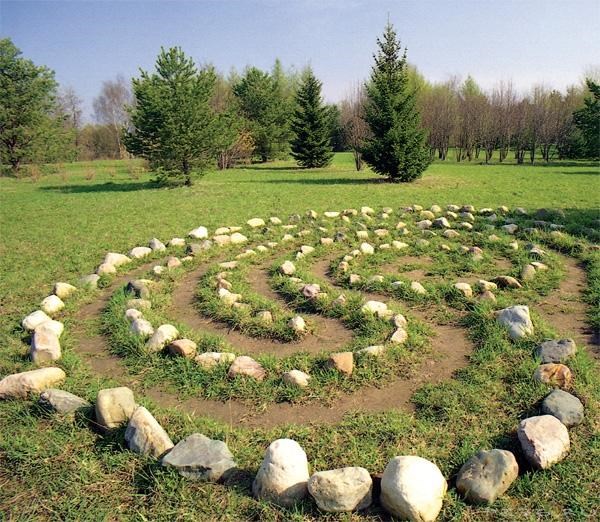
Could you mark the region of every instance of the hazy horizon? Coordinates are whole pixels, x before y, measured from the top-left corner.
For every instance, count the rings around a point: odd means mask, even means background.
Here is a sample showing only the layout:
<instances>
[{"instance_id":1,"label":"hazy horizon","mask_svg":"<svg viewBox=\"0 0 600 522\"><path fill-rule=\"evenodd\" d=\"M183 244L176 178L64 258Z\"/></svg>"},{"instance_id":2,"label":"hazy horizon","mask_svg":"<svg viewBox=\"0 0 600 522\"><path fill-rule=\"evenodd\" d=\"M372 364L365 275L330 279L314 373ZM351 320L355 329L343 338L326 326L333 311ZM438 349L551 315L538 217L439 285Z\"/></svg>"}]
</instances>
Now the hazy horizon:
<instances>
[{"instance_id":1,"label":"hazy horizon","mask_svg":"<svg viewBox=\"0 0 600 522\"><path fill-rule=\"evenodd\" d=\"M520 92L539 84L563 90L569 85L580 83L586 70L597 66L600 49L600 3L588 0L480 2L360 0L302 0L283 2L273 0L137 1L33 1L0 0L0 35L11 38L27 58L52 68L60 85L73 87L84 102L84 114L89 120L93 98L99 93L102 82L121 74L128 78L138 75L138 68L152 69L160 47L178 45L198 63L211 63L225 75L233 68L241 72L248 64L269 70L278 57L286 68L300 69L310 64L323 83L324 98L331 102L339 101L355 83L368 77L376 44L388 18L393 23L404 46L408 46L408 60L431 82L443 81L454 75L464 78L470 74L486 90L500 81L511 81Z\"/></svg>"}]
</instances>

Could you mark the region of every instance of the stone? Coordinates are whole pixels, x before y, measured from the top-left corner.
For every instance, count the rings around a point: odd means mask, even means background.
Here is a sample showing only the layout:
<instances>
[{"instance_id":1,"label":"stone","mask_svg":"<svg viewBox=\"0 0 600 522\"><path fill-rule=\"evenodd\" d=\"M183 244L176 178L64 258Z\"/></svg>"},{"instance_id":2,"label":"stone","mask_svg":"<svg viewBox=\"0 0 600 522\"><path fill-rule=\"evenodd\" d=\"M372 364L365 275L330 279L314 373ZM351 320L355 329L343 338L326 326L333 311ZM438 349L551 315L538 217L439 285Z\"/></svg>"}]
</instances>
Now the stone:
<instances>
[{"instance_id":1,"label":"stone","mask_svg":"<svg viewBox=\"0 0 600 522\"><path fill-rule=\"evenodd\" d=\"M238 232L234 233L230 236L230 242L233 244L240 244L244 243L248 241L248 238L244 235Z\"/></svg>"},{"instance_id":2,"label":"stone","mask_svg":"<svg viewBox=\"0 0 600 522\"><path fill-rule=\"evenodd\" d=\"M360 213L364 215L371 215L375 214L375 212L373 208L366 206L362 206L360 210Z\"/></svg>"},{"instance_id":3,"label":"stone","mask_svg":"<svg viewBox=\"0 0 600 522\"><path fill-rule=\"evenodd\" d=\"M91 275L84 276L80 278L80 284L85 287L92 288L94 289L98 287L98 281L100 280L100 276L97 274L89 274Z\"/></svg>"},{"instance_id":4,"label":"stone","mask_svg":"<svg viewBox=\"0 0 600 522\"><path fill-rule=\"evenodd\" d=\"M52 320L43 310L38 310L28 315L23 319L21 324L24 330L29 331L34 331L37 327L43 323Z\"/></svg>"},{"instance_id":5,"label":"stone","mask_svg":"<svg viewBox=\"0 0 600 522\"><path fill-rule=\"evenodd\" d=\"M272 225L281 225L282 223L281 219L278 217L272 216L274 217L270 217L269 220Z\"/></svg>"},{"instance_id":6,"label":"stone","mask_svg":"<svg viewBox=\"0 0 600 522\"><path fill-rule=\"evenodd\" d=\"M497 289L497 284L486 280L480 279L477 284L483 290L488 290L492 291Z\"/></svg>"},{"instance_id":7,"label":"stone","mask_svg":"<svg viewBox=\"0 0 600 522\"><path fill-rule=\"evenodd\" d=\"M334 239L329 237L324 237L320 238L320 244L326 246L331 245L334 243Z\"/></svg>"},{"instance_id":8,"label":"stone","mask_svg":"<svg viewBox=\"0 0 600 522\"><path fill-rule=\"evenodd\" d=\"M229 364L233 362L236 357L234 353L226 352L206 352L197 355L194 360L197 364L205 369L211 369L220 364Z\"/></svg>"},{"instance_id":9,"label":"stone","mask_svg":"<svg viewBox=\"0 0 600 522\"><path fill-rule=\"evenodd\" d=\"M302 333L306 332L306 325L304 319L300 316L295 316L288 321L288 327L292 329L294 332L298 333Z\"/></svg>"},{"instance_id":10,"label":"stone","mask_svg":"<svg viewBox=\"0 0 600 522\"><path fill-rule=\"evenodd\" d=\"M61 282L57 282L54 286L53 291L54 295L55 295L61 299L65 299L74 293L77 289L76 287L68 283Z\"/></svg>"},{"instance_id":11,"label":"stone","mask_svg":"<svg viewBox=\"0 0 600 522\"><path fill-rule=\"evenodd\" d=\"M42 300L40 307L42 311L51 316L57 313L63 309L65 305L63 301L59 297L55 295L50 295Z\"/></svg>"},{"instance_id":12,"label":"stone","mask_svg":"<svg viewBox=\"0 0 600 522\"><path fill-rule=\"evenodd\" d=\"M166 266L168 269L172 269L180 267L182 264L181 260L179 258L172 256L171 256L167 259L167 263Z\"/></svg>"},{"instance_id":13,"label":"stone","mask_svg":"<svg viewBox=\"0 0 600 522\"><path fill-rule=\"evenodd\" d=\"M348 467L315 473L308 479L308 490L320 509L327 512L347 512L364 509L370 506L372 499L372 480L368 471L361 467Z\"/></svg>"},{"instance_id":14,"label":"stone","mask_svg":"<svg viewBox=\"0 0 600 522\"><path fill-rule=\"evenodd\" d=\"M419 215L421 219L426 220L431 220L435 219L435 215L433 212L426 210L422 210Z\"/></svg>"},{"instance_id":15,"label":"stone","mask_svg":"<svg viewBox=\"0 0 600 522\"><path fill-rule=\"evenodd\" d=\"M415 245L420 248L425 248L429 246L430 244L430 242L428 240L424 239L420 239L416 241Z\"/></svg>"},{"instance_id":16,"label":"stone","mask_svg":"<svg viewBox=\"0 0 600 522\"><path fill-rule=\"evenodd\" d=\"M534 266L530 264L528 264L523 266L522 271L521 269L520 277L522 281L527 281L531 280L535 278L536 270Z\"/></svg>"},{"instance_id":17,"label":"stone","mask_svg":"<svg viewBox=\"0 0 600 522\"><path fill-rule=\"evenodd\" d=\"M374 232L374 234L378 237L385 237L389 235L389 231L386 229L376 229Z\"/></svg>"},{"instance_id":18,"label":"stone","mask_svg":"<svg viewBox=\"0 0 600 522\"><path fill-rule=\"evenodd\" d=\"M441 217L436 219L435 219L432 224L433 227L436 228L449 229L451 226L447 219L445 217Z\"/></svg>"},{"instance_id":19,"label":"stone","mask_svg":"<svg viewBox=\"0 0 600 522\"><path fill-rule=\"evenodd\" d=\"M239 356L235 358L228 371L228 376L231 378L241 375L247 376L255 379L261 381L265 378L266 372L261 364L249 356Z\"/></svg>"},{"instance_id":20,"label":"stone","mask_svg":"<svg viewBox=\"0 0 600 522\"><path fill-rule=\"evenodd\" d=\"M0 399L25 399L32 395L36 395L47 389L59 384L65 380L66 376L65 372L61 368L53 367L46 367L38 369L27 371L6 376L0 381Z\"/></svg>"},{"instance_id":21,"label":"stone","mask_svg":"<svg viewBox=\"0 0 600 522\"><path fill-rule=\"evenodd\" d=\"M536 350L536 355L541 361L541 363L561 363L565 361L576 354L577 350L575 342L571 339L562 339L560 340L551 340L543 342Z\"/></svg>"},{"instance_id":22,"label":"stone","mask_svg":"<svg viewBox=\"0 0 600 522\"><path fill-rule=\"evenodd\" d=\"M179 339L170 343L167 347L169 353L175 356L179 356L191 359L195 357L197 350L197 344L193 341L189 339Z\"/></svg>"},{"instance_id":23,"label":"stone","mask_svg":"<svg viewBox=\"0 0 600 522\"><path fill-rule=\"evenodd\" d=\"M427 294L427 290L424 288L422 284L416 281L412 281L410 285L411 290L417 294L422 295L423 295Z\"/></svg>"},{"instance_id":24,"label":"stone","mask_svg":"<svg viewBox=\"0 0 600 522\"><path fill-rule=\"evenodd\" d=\"M294 274L296 270L294 263L288 260L283 263L280 267L280 271L283 275L287 275L289 276Z\"/></svg>"},{"instance_id":25,"label":"stone","mask_svg":"<svg viewBox=\"0 0 600 522\"><path fill-rule=\"evenodd\" d=\"M543 271L548 270L548 266L545 264L538 261L533 261L529 264L532 265L536 270L537 271Z\"/></svg>"},{"instance_id":26,"label":"stone","mask_svg":"<svg viewBox=\"0 0 600 522\"><path fill-rule=\"evenodd\" d=\"M304 388L309 385L310 375L297 369L293 369L283 374L282 377L283 382L288 385Z\"/></svg>"},{"instance_id":27,"label":"stone","mask_svg":"<svg viewBox=\"0 0 600 522\"><path fill-rule=\"evenodd\" d=\"M512 241L514 242L510 242L508 245L512 250L516 250L515 251L519 249L519 245L517 241Z\"/></svg>"},{"instance_id":28,"label":"stone","mask_svg":"<svg viewBox=\"0 0 600 522\"><path fill-rule=\"evenodd\" d=\"M247 225L252 228L256 228L265 226L265 222L263 219L259 218L252 218L246 222Z\"/></svg>"},{"instance_id":29,"label":"stone","mask_svg":"<svg viewBox=\"0 0 600 522\"><path fill-rule=\"evenodd\" d=\"M363 254L369 255L374 253L374 249L373 246L368 243L364 242L360 245L360 252Z\"/></svg>"},{"instance_id":30,"label":"stone","mask_svg":"<svg viewBox=\"0 0 600 522\"><path fill-rule=\"evenodd\" d=\"M188 245L186 249L186 253L194 256L199 255L203 252L209 250L213 245L212 241L208 240L204 240L200 243L192 243Z\"/></svg>"},{"instance_id":31,"label":"stone","mask_svg":"<svg viewBox=\"0 0 600 522\"><path fill-rule=\"evenodd\" d=\"M129 253L130 258L139 259L145 257L151 254L153 250L148 247L139 246L132 249Z\"/></svg>"},{"instance_id":32,"label":"stone","mask_svg":"<svg viewBox=\"0 0 600 522\"><path fill-rule=\"evenodd\" d=\"M532 466L537 469L545 469L560 461L567 455L570 450L570 440L568 431L566 427L562 422L552 415L544 415L527 418L520 422L517 432L518 437L523 453Z\"/></svg>"},{"instance_id":33,"label":"stone","mask_svg":"<svg viewBox=\"0 0 600 522\"><path fill-rule=\"evenodd\" d=\"M484 290L480 295L478 300L483 301L496 302L496 298L494 294L489 290Z\"/></svg>"},{"instance_id":34,"label":"stone","mask_svg":"<svg viewBox=\"0 0 600 522\"><path fill-rule=\"evenodd\" d=\"M584 418L584 409L583 405L579 399L573 395L562 390L556 389L549 394L543 401L541 405L541 411L545 414L552 415L562 422L567 428L575 426L581 423Z\"/></svg>"},{"instance_id":35,"label":"stone","mask_svg":"<svg viewBox=\"0 0 600 522\"><path fill-rule=\"evenodd\" d=\"M361 308L361 312L364 314L371 314L375 315L379 317L387 315L388 309L387 304L379 301L370 300L365 303Z\"/></svg>"},{"instance_id":36,"label":"stone","mask_svg":"<svg viewBox=\"0 0 600 522\"><path fill-rule=\"evenodd\" d=\"M447 490L447 483L438 467L430 461L417 456L399 456L392 459L385 468L381 481L381 491L380 500L383 507L391 514L403 520L418 522L430 522L436 519L442 507L443 499Z\"/></svg>"},{"instance_id":37,"label":"stone","mask_svg":"<svg viewBox=\"0 0 600 522\"><path fill-rule=\"evenodd\" d=\"M209 237L207 228L203 226L201 226L195 229L194 229L188 233L188 236L193 238L196 239L206 239Z\"/></svg>"},{"instance_id":38,"label":"stone","mask_svg":"<svg viewBox=\"0 0 600 522\"><path fill-rule=\"evenodd\" d=\"M229 270L237 268L238 264L238 262L236 261L229 261L227 262L223 262L219 263L218 267L225 269L225 270Z\"/></svg>"},{"instance_id":39,"label":"stone","mask_svg":"<svg viewBox=\"0 0 600 522\"><path fill-rule=\"evenodd\" d=\"M137 319L143 318L143 315L141 311L137 309L133 308L130 308L125 311L125 317L129 322L133 321Z\"/></svg>"},{"instance_id":40,"label":"stone","mask_svg":"<svg viewBox=\"0 0 600 522\"><path fill-rule=\"evenodd\" d=\"M183 247L186 245L185 240L186 239L175 237L168 241L167 245L170 247Z\"/></svg>"},{"instance_id":41,"label":"stone","mask_svg":"<svg viewBox=\"0 0 600 522\"><path fill-rule=\"evenodd\" d=\"M179 335L178 331L173 325L165 324L158 327L150 339L146 343L145 347L148 352L157 352L163 349L165 345L176 339Z\"/></svg>"},{"instance_id":42,"label":"stone","mask_svg":"<svg viewBox=\"0 0 600 522\"><path fill-rule=\"evenodd\" d=\"M154 329L151 323L145 319L139 318L132 321L130 327L130 332L135 335L145 338L152 336L154 333Z\"/></svg>"},{"instance_id":43,"label":"stone","mask_svg":"<svg viewBox=\"0 0 600 522\"><path fill-rule=\"evenodd\" d=\"M344 294L340 294L337 298L332 301L332 305L335 306L343 306L346 304L347 300L346 296Z\"/></svg>"},{"instance_id":44,"label":"stone","mask_svg":"<svg viewBox=\"0 0 600 522\"><path fill-rule=\"evenodd\" d=\"M461 468L457 476L456 485L457 491L470 502L476 504L492 504L500 496L505 493L518 476L518 465L514 455L509 451L497 449L487 450L482 450L468 460Z\"/></svg>"},{"instance_id":45,"label":"stone","mask_svg":"<svg viewBox=\"0 0 600 522\"><path fill-rule=\"evenodd\" d=\"M131 262L131 260L128 256L118 253L110 252L105 255L104 261L103 259L103 264L112 265L118 267Z\"/></svg>"},{"instance_id":46,"label":"stone","mask_svg":"<svg viewBox=\"0 0 600 522\"><path fill-rule=\"evenodd\" d=\"M391 318L391 323L397 328L403 328L407 326L407 321L404 315L397 313L398 314L394 314Z\"/></svg>"},{"instance_id":47,"label":"stone","mask_svg":"<svg viewBox=\"0 0 600 522\"><path fill-rule=\"evenodd\" d=\"M508 224L501 227L505 232L509 234L514 235L518 229L519 228L518 225L511 223L512 224Z\"/></svg>"},{"instance_id":48,"label":"stone","mask_svg":"<svg viewBox=\"0 0 600 522\"><path fill-rule=\"evenodd\" d=\"M408 333L407 332L403 327L398 327L394 332L390 338L390 342L394 344L402 344L406 341L408 337Z\"/></svg>"},{"instance_id":49,"label":"stone","mask_svg":"<svg viewBox=\"0 0 600 522\"><path fill-rule=\"evenodd\" d=\"M149 242L149 247L152 251L156 251L160 252L166 250L166 246L160 240L156 238L152 238Z\"/></svg>"},{"instance_id":50,"label":"stone","mask_svg":"<svg viewBox=\"0 0 600 522\"><path fill-rule=\"evenodd\" d=\"M302 245L300 248L301 253L305 255L309 254L314 252L315 248L311 246L307 245Z\"/></svg>"},{"instance_id":51,"label":"stone","mask_svg":"<svg viewBox=\"0 0 600 522\"><path fill-rule=\"evenodd\" d=\"M231 239L229 235L215 235L213 238L214 242L219 246L224 246L230 243Z\"/></svg>"},{"instance_id":52,"label":"stone","mask_svg":"<svg viewBox=\"0 0 600 522\"><path fill-rule=\"evenodd\" d=\"M385 351L385 346L383 345L372 345L358 350L357 353L363 354L376 357L379 356L383 355Z\"/></svg>"},{"instance_id":53,"label":"stone","mask_svg":"<svg viewBox=\"0 0 600 522\"><path fill-rule=\"evenodd\" d=\"M124 436L130 450L140 454L149 455L156 458L159 458L172 448L174 445L166 432L147 409L142 406L138 406L134 411L129 420Z\"/></svg>"},{"instance_id":54,"label":"stone","mask_svg":"<svg viewBox=\"0 0 600 522\"><path fill-rule=\"evenodd\" d=\"M557 386L561 388L569 387L572 381L572 374L569 368L563 364L546 363L539 366L534 373L534 379L540 382L554 386Z\"/></svg>"},{"instance_id":55,"label":"stone","mask_svg":"<svg viewBox=\"0 0 600 522\"><path fill-rule=\"evenodd\" d=\"M465 282L458 282L453 285L453 286L457 291L461 293L464 297L469 298L473 296L473 292L472 288L470 284Z\"/></svg>"},{"instance_id":56,"label":"stone","mask_svg":"<svg viewBox=\"0 0 600 522\"><path fill-rule=\"evenodd\" d=\"M455 230L451 229L448 229L443 232L443 235L445 238L452 239L460 236L460 233Z\"/></svg>"},{"instance_id":57,"label":"stone","mask_svg":"<svg viewBox=\"0 0 600 522\"><path fill-rule=\"evenodd\" d=\"M352 285L354 285L360 282L361 280L361 279L360 275L356 274L350 274L349 279L349 283Z\"/></svg>"},{"instance_id":58,"label":"stone","mask_svg":"<svg viewBox=\"0 0 600 522\"><path fill-rule=\"evenodd\" d=\"M42 392L38 402L41 407L59 414L71 414L81 409L91 407L91 404L87 401L69 392L58 389L50 388Z\"/></svg>"},{"instance_id":59,"label":"stone","mask_svg":"<svg viewBox=\"0 0 600 522\"><path fill-rule=\"evenodd\" d=\"M42 329L46 330L52 333L57 337L60 338L64 330L64 324L58 321L50 319L50 320L44 322L37 326L35 330Z\"/></svg>"},{"instance_id":60,"label":"stone","mask_svg":"<svg viewBox=\"0 0 600 522\"><path fill-rule=\"evenodd\" d=\"M509 336L514 340L533 334L534 328L530 316L528 306L520 305L516 305L500 310L497 314L497 321L508 329Z\"/></svg>"},{"instance_id":61,"label":"stone","mask_svg":"<svg viewBox=\"0 0 600 522\"><path fill-rule=\"evenodd\" d=\"M266 452L262 463L253 482L252 490L255 497L259 499L268 501L283 507L290 507L305 498L308 492L307 485L309 477L307 456L298 443L290 439L278 439L271 443Z\"/></svg>"},{"instance_id":62,"label":"stone","mask_svg":"<svg viewBox=\"0 0 600 522\"><path fill-rule=\"evenodd\" d=\"M99 425L105 429L110 429L118 427L129 420L136 407L133 391L126 387L111 388L103 389L98 392L95 406L96 420Z\"/></svg>"},{"instance_id":63,"label":"stone","mask_svg":"<svg viewBox=\"0 0 600 522\"><path fill-rule=\"evenodd\" d=\"M218 482L225 479L237 466L233 456L225 442L212 439L198 433L194 433L178 442L161 460L162 466L172 467L178 470L179 474L190 479L208 482Z\"/></svg>"},{"instance_id":64,"label":"stone","mask_svg":"<svg viewBox=\"0 0 600 522\"><path fill-rule=\"evenodd\" d=\"M30 357L33 362L37 364L57 360L61 358L61 349L58 337L52 329L45 326L48 323L44 323L35 329L31 340Z\"/></svg>"},{"instance_id":65,"label":"stone","mask_svg":"<svg viewBox=\"0 0 600 522\"><path fill-rule=\"evenodd\" d=\"M442 208L438 205L435 204L430 207L430 211L434 213L434 214L443 212L442 211Z\"/></svg>"},{"instance_id":66,"label":"stone","mask_svg":"<svg viewBox=\"0 0 600 522\"><path fill-rule=\"evenodd\" d=\"M422 230L426 230L431 228L432 226L432 221L425 219L426 220L422 220L415 223L416 227Z\"/></svg>"},{"instance_id":67,"label":"stone","mask_svg":"<svg viewBox=\"0 0 600 522\"><path fill-rule=\"evenodd\" d=\"M324 211L324 216L328 218L336 218L340 216L340 212L336 211L326 211L325 213Z\"/></svg>"},{"instance_id":68,"label":"stone","mask_svg":"<svg viewBox=\"0 0 600 522\"><path fill-rule=\"evenodd\" d=\"M233 293L225 288L218 288L218 295L221 301L226 305L230 306L238 302L242 299L242 295L237 293Z\"/></svg>"},{"instance_id":69,"label":"stone","mask_svg":"<svg viewBox=\"0 0 600 522\"><path fill-rule=\"evenodd\" d=\"M263 324L267 325L273 323L273 316L271 312L267 310L263 310L265 311L259 311L256 316L259 321Z\"/></svg>"},{"instance_id":70,"label":"stone","mask_svg":"<svg viewBox=\"0 0 600 522\"><path fill-rule=\"evenodd\" d=\"M408 248L409 245L406 243L400 241L394 240L392 243L393 248L400 250L403 249Z\"/></svg>"},{"instance_id":71,"label":"stone","mask_svg":"<svg viewBox=\"0 0 600 522\"><path fill-rule=\"evenodd\" d=\"M338 371L343 374L348 376L352 375L354 362L353 359L353 352L337 352L330 355L327 361L327 366Z\"/></svg>"},{"instance_id":72,"label":"stone","mask_svg":"<svg viewBox=\"0 0 600 522\"><path fill-rule=\"evenodd\" d=\"M463 222L460 222L458 226L461 228L469 231L473 229L473 225L469 222L465 222L467 221Z\"/></svg>"},{"instance_id":73,"label":"stone","mask_svg":"<svg viewBox=\"0 0 600 522\"><path fill-rule=\"evenodd\" d=\"M113 275L117 273L117 270L115 266L109 264L103 263L96 268L96 272L99 276L106 275Z\"/></svg>"},{"instance_id":74,"label":"stone","mask_svg":"<svg viewBox=\"0 0 600 522\"><path fill-rule=\"evenodd\" d=\"M367 281L368 284L379 283L383 283L384 281L384 277L381 275L372 275Z\"/></svg>"},{"instance_id":75,"label":"stone","mask_svg":"<svg viewBox=\"0 0 600 522\"><path fill-rule=\"evenodd\" d=\"M308 298L309 299L315 299L318 295L320 292L320 286L317 284L307 284L302 287L301 291L304 297Z\"/></svg>"}]
</instances>

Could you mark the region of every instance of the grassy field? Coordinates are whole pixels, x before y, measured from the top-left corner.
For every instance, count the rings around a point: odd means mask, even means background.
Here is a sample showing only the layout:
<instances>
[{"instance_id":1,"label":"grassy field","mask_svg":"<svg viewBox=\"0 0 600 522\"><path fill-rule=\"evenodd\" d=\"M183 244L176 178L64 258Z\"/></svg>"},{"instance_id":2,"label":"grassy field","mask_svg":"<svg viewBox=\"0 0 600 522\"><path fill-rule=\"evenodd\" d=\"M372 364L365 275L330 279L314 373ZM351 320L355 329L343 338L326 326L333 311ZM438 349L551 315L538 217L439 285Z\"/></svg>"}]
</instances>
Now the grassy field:
<instances>
[{"instance_id":1,"label":"grassy field","mask_svg":"<svg viewBox=\"0 0 600 522\"><path fill-rule=\"evenodd\" d=\"M447 477L454 475L464 460L481 447L514 447L516 420L544 396L545 388L521 382L529 379L536 363L525 353L531 345L511 345L483 319L475 316L470 331L485 333L486 343L479 345L470 365L455 380L422 388L415 397L417 412L350 415L337 425L281 427L270 429L234 429L209 419L156 408L151 409L175 441L195 430L227 441L243 471L235 484L227 486L194 483L124 449L121 432L106 438L86 428L85 422L48 418L31 402L0 402L0 519L149 520L375 520L386 517L377 509L365 515L321 515L309 501L290 512L251 499L248 487L269 442L280 436L294 437L306 450L313 470L357 464L379 473L391 456L411 453L435 460ZM215 227L240 224L252 217L287 216L312 208L318 212L367 205L371 207L468 203L480 207L561 208L568 232L599 242L600 168L590 163L558 163L534 166L433 163L422 179L409 185L388 184L369 171L355 173L350 154L338 154L329 169L302 171L289 162L254 165L223 172L212 171L190 188L157 188L148 174L131 175L126 162L101 162L66 165L62 171L36 180L0 178L0 376L29 368L19 321L51 292L54 281L76 282L79 275L91 273L107 251L125 252L155 236L164 240L183 235L196 226ZM594 520L599 516L600 441L598 408L600 388L597 365L583 350L570 365L577 377L577 394L585 400L587 419L572 435L572 452L567 460L547 471L522 475L506 496L489 508L476 508L466 504L451 490L440 518L447 520ZM69 373L68 389L93 400L97 389L111 381L96 378L72 351L63 362ZM599 325L600 261L589 261L590 293ZM540 334L552 332L552 325L546 325Z\"/></svg>"}]
</instances>

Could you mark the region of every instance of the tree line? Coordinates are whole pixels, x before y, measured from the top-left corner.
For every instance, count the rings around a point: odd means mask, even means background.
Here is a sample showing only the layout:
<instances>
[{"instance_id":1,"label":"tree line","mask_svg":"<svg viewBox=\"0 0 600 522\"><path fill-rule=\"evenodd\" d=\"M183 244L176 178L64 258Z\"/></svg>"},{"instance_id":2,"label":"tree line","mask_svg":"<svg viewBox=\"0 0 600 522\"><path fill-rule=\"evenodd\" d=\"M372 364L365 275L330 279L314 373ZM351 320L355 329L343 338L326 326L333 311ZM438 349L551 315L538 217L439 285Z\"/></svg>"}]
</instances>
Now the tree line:
<instances>
[{"instance_id":1,"label":"tree line","mask_svg":"<svg viewBox=\"0 0 600 522\"><path fill-rule=\"evenodd\" d=\"M201 172L212 164L223 170L244 162L272 160L291 156L303 167L327 166L333 151L352 150L357 171L367 162L375 171L394 179L409 180L419 176L432 160L446 160L453 149L455 161L505 161L512 158L517 162L571 158L595 158L599 156L600 87L590 79L585 86L571 86L564 93L537 85L527 94L519 94L511 83L501 83L489 91L483 90L472 77L431 84L409 63L392 26L388 25L378 45L369 80L355 86L339 104L325 104L321 94L321 83L310 68L300 71L284 68L278 59L269 72L253 67L224 76L210 66L198 67L179 47L160 51L154 71L143 71L129 83L123 76L104 82L94 102L94 123L85 123L82 117L82 101L72 88L59 88L52 71L25 58L9 39L0 39L0 159L15 172L25 163L140 156L147 158L163 180L178 176L190 183L190 172Z\"/></svg>"}]
</instances>

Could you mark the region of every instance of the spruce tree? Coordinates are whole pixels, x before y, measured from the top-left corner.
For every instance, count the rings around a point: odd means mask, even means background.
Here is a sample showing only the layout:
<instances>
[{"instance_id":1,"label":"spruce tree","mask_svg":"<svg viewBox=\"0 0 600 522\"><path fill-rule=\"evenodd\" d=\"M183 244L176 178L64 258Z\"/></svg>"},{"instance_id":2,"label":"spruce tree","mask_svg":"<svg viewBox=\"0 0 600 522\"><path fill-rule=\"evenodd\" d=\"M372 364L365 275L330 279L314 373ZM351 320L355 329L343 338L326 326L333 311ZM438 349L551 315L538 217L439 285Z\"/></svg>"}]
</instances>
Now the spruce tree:
<instances>
[{"instance_id":1,"label":"spruce tree","mask_svg":"<svg viewBox=\"0 0 600 522\"><path fill-rule=\"evenodd\" d=\"M331 143L331 119L328 109L323 103L321 97L321 83L313 74L312 70L308 69L304 75L300 86L296 94L296 107L292 124L292 129L294 136L291 144L292 148L292 155L299 165L305 168L315 168L327 166L331 162L333 155Z\"/></svg>"},{"instance_id":2,"label":"spruce tree","mask_svg":"<svg viewBox=\"0 0 600 522\"><path fill-rule=\"evenodd\" d=\"M371 136L366 139L362 152L364 160L379 174L389 177L391 181L408 182L420 177L431 161L426 143L426 134L420 124L420 115L416 106L416 92L410 88L406 54L406 49L402 50L400 42L392 25L388 23L382 39L377 40L379 50L374 56L375 61L370 79L365 86L367 97L365 109L365 119L371 131Z\"/></svg>"}]
</instances>

